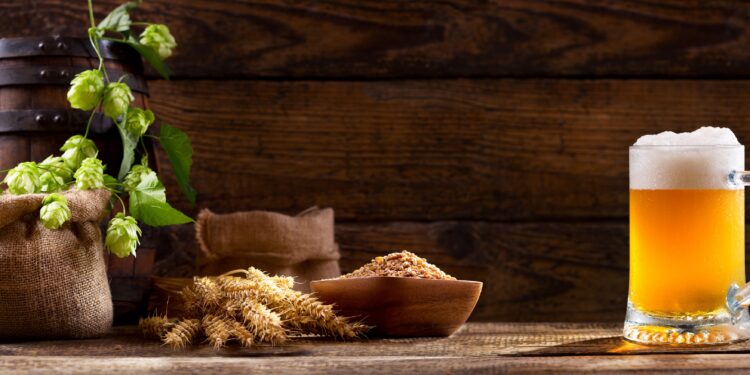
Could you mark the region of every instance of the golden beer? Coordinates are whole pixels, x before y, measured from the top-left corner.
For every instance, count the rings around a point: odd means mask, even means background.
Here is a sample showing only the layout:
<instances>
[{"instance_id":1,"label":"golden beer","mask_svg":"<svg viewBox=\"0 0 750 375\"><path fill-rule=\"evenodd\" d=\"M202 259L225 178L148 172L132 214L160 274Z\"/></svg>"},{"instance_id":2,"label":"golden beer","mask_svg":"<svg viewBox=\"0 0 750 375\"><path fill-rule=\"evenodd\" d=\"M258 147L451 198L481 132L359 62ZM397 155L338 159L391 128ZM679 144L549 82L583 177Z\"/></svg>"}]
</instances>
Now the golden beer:
<instances>
[{"instance_id":1,"label":"golden beer","mask_svg":"<svg viewBox=\"0 0 750 375\"><path fill-rule=\"evenodd\" d=\"M740 285L745 283L744 258L744 190L690 189L640 190L630 189L630 275L629 300L640 311L659 316L673 317L688 316L702 316L723 310L728 287L733 283Z\"/></svg>"},{"instance_id":2,"label":"golden beer","mask_svg":"<svg viewBox=\"0 0 750 375\"><path fill-rule=\"evenodd\" d=\"M630 179L630 272L628 302L623 334L626 339L644 344L699 345L730 343L750 337L750 315L738 305L750 289L738 287L745 284L744 257L744 186L750 178L750 172L744 172L744 148L728 129L702 128L692 133L667 133L643 137L629 149Z\"/></svg>"}]
</instances>

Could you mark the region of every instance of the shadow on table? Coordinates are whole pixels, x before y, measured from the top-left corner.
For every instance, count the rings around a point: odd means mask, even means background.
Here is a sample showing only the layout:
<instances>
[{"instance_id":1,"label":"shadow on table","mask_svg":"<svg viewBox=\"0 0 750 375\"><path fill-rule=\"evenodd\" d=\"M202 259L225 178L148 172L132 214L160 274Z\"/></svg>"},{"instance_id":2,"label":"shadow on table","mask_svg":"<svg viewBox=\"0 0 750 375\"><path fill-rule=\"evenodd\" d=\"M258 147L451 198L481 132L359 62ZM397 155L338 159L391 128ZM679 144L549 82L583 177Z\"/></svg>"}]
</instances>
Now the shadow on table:
<instances>
[{"instance_id":1,"label":"shadow on table","mask_svg":"<svg viewBox=\"0 0 750 375\"><path fill-rule=\"evenodd\" d=\"M565 343L536 349L526 350L521 350L513 356L534 356L577 355L608 355L653 354L678 353L722 353L733 352L737 353L746 352L750 352L750 341L727 345L714 345L692 346L688 347L675 345L669 346L651 346L632 343L625 340L620 336L606 337Z\"/></svg>"}]
</instances>

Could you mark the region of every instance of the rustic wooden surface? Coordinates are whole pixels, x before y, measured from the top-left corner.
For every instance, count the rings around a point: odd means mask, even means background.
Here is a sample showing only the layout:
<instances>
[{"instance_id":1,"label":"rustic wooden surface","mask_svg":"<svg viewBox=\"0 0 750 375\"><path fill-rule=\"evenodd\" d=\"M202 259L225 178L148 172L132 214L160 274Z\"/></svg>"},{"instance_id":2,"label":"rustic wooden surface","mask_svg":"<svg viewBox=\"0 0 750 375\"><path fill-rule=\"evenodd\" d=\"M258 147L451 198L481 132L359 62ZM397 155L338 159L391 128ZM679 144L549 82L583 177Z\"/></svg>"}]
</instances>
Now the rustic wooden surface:
<instances>
[{"instance_id":1,"label":"rustic wooden surface","mask_svg":"<svg viewBox=\"0 0 750 375\"><path fill-rule=\"evenodd\" d=\"M335 207L337 220L546 220L627 218L628 148L641 134L670 130L686 130L708 124L733 126L740 139L750 143L750 108L746 105L750 83L724 81L599 80L421 80L406 81L350 82L185 81L153 83L151 106L165 122L177 124L191 136L195 150L194 178L200 204L221 212L256 207L293 212L315 205ZM166 172L168 185L175 186Z\"/></svg>"},{"instance_id":2,"label":"rustic wooden surface","mask_svg":"<svg viewBox=\"0 0 750 375\"><path fill-rule=\"evenodd\" d=\"M217 351L206 345L197 346L182 350L173 350L158 343L141 338L134 326L117 328L109 337L94 340L0 343L0 372L106 373L110 374L153 373L173 374L196 373L225 373L242 371L242 373L310 374L473 373L583 373L594 372L617 373L683 373L693 371L712 373L734 373L750 370L750 343L698 348L646 347L622 341L619 323L469 323L450 338L374 339L351 342L338 342L316 338L298 339L285 346L260 346L248 349L232 347Z\"/></svg>"},{"instance_id":3,"label":"rustic wooden surface","mask_svg":"<svg viewBox=\"0 0 750 375\"><path fill-rule=\"evenodd\" d=\"M430 1L407 1L351 0L320 2L205 0L151 0L143 4L142 19L169 23L180 45L171 63L178 77L365 77L516 76L562 75L587 76L657 75L662 76L747 76L750 18L750 4L737 0L715 2L668 0L600 2L583 0L551 1L508 0L491 2L470 0ZM26 0L5 0L0 5L4 22L0 23L0 35L6 36L51 33L82 35L87 25L84 1L52 0L30 2ZM99 0L95 2L99 19L121 0Z\"/></svg>"}]
</instances>

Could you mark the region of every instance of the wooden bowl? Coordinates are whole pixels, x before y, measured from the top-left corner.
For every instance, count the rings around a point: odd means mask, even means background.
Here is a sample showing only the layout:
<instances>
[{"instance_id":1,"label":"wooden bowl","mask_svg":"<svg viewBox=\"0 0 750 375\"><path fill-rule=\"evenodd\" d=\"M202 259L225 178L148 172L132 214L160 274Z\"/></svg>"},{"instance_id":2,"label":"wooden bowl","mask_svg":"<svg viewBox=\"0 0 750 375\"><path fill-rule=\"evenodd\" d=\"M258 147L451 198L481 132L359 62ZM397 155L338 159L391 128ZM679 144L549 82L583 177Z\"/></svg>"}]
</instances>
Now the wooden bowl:
<instances>
[{"instance_id":1,"label":"wooden bowl","mask_svg":"<svg viewBox=\"0 0 750 375\"><path fill-rule=\"evenodd\" d=\"M364 277L356 278L311 281L311 289L320 300L326 303L333 304L340 315L360 320L375 328L367 335L374 336L401 337L442 337L449 336L460 328L470 315L476 305L482 289L482 282L457 280L439 280L401 277Z\"/></svg>"}]
</instances>

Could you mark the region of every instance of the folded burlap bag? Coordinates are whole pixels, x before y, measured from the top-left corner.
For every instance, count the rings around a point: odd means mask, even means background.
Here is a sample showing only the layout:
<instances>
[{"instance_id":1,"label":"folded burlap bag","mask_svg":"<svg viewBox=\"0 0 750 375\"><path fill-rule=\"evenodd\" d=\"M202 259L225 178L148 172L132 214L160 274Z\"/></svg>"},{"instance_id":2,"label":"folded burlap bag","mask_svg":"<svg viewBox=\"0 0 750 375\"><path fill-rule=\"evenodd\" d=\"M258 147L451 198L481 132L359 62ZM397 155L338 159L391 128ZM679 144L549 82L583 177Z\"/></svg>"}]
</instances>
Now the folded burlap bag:
<instances>
[{"instance_id":1,"label":"folded burlap bag","mask_svg":"<svg viewBox=\"0 0 750 375\"><path fill-rule=\"evenodd\" d=\"M0 339L53 338L83 338L97 336L107 332L111 326L113 315L110 291L107 279L102 238L99 222L108 203L110 193L105 189L82 191L74 189L61 193L67 198L72 217L70 221L57 230L46 229L39 220L39 215L43 194L11 195L6 192L0 196Z\"/></svg>"},{"instance_id":2,"label":"folded burlap bag","mask_svg":"<svg viewBox=\"0 0 750 375\"><path fill-rule=\"evenodd\" d=\"M198 266L200 275L218 275L228 271L253 266L270 273L295 276L298 283L295 288L302 291L309 291L309 281L340 276L338 261L340 255L334 237L334 212L331 208L321 209L314 207L294 216L289 216L273 212L257 211L241 212L218 215L205 208L199 213L196 224L196 235L201 251L198 257Z\"/></svg>"}]
</instances>

